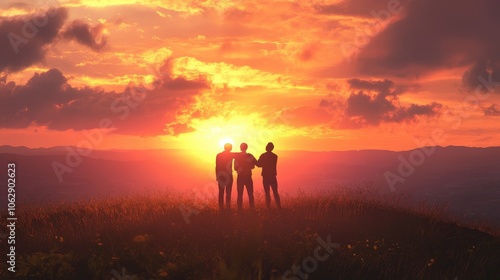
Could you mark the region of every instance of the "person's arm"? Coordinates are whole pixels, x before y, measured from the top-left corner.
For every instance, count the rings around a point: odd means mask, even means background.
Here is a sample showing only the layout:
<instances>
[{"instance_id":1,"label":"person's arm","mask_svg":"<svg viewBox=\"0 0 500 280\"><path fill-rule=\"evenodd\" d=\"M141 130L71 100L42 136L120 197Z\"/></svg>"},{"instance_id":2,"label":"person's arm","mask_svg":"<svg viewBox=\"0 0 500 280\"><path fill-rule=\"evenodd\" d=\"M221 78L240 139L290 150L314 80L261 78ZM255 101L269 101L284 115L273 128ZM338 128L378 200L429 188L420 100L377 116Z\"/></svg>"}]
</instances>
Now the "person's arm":
<instances>
[{"instance_id":1,"label":"person's arm","mask_svg":"<svg viewBox=\"0 0 500 280\"><path fill-rule=\"evenodd\" d=\"M257 164L257 161L255 157L251 154L250 153L251 157L252 169L254 169Z\"/></svg>"},{"instance_id":2,"label":"person's arm","mask_svg":"<svg viewBox=\"0 0 500 280\"><path fill-rule=\"evenodd\" d=\"M258 160L256 160L254 164L259 167L262 167L262 155L261 155Z\"/></svg>"},{"instance_id":3,"label":"person's arm","mask_svg":"<svg viewBox=\"0 0 500 280\"><path fill-rule=\"evenodd\" d=\"M276 162L275 166L276 174L277 176L277 165L278 161L278 157L276 154Z\"/></svg>"},{"instance_id":4,"label":"person's arm","mask_svg":"<svg viewBox=\"0 0 500 280\"><path fill-rule=\"evenodd\" d=\"M219 160L218 159L219 155L216 156L215 165L215 170L216 180L218 175L217 173L219 171L217 170L218 168L218 162Z\"/></svg>"}]
</instances>

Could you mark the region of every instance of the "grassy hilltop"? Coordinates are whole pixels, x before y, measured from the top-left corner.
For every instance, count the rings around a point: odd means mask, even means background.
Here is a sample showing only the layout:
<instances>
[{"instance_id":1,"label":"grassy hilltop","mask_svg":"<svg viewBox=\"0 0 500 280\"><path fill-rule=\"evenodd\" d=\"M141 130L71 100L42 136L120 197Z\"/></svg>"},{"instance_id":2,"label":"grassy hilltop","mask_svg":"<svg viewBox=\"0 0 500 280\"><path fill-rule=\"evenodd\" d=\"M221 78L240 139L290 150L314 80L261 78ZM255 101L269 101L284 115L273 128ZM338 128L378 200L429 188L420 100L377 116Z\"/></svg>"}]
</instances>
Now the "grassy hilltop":
<instances>
[{"instance_id":1,"label":"grassy hilltop","mask_svg":"<svg viewBox=\"0 0 500 280\"><path fill-rule=\"evenodd\" d=\"M367 195L330 194L322 196L283 196L284 209L264 210L262 198L257 199L257 209L219 213L213 199L206 205L193 198L164 195L122 198L66 204L19 207L17 233L17 274L6 272L6 261L0 264L0 279L256 279L500 279L500 238L475 229L460 226L440 210L427 206L412 206L405 200L388 200L374 199ZM1 247L6 248L5 239Z\"/></svg>"}]
</instances>

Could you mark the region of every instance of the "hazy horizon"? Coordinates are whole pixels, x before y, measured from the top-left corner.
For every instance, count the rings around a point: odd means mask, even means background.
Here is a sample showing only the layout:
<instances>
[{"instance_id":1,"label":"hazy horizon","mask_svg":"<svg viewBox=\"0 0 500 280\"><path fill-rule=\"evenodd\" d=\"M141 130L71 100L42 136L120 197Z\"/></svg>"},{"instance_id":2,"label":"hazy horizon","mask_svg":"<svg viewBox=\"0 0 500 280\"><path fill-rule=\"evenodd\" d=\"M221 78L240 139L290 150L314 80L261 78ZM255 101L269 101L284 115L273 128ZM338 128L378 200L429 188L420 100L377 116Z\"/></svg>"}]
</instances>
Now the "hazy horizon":
<instances>
[{"instance_id":1,"label":"hazy horizon","mask_svg":"<svg viewBox=\"0 0 500 280\"><path fill-rule=\"evenodd\" d=\"M280 151L287 152L342 152L365 151L379 151L400 152L404 152L422 149L431 147L442 148L454 147L461 148L485 149L492 148L496 148L500 147L500 145L496 146L475 146L453 145L447 145L443 146L439 145L431 145L429 146L416 147L409 149L398 150L384 149L362 149L340 150L317 150L311 149L309 150L305 149L301 150L295 149L280 149ZM129 149L111 148L107 149L93 148L88 150L97 151L131 151L164 150L171 150L186 151L190 151L190 148L153 148ZM69 147L73 148L77 148L79 146L68 145L46 146L27 146L19 145L21 146L9 145L0 145L0 147L24 148L33 149L41 149L64 148ZM265 146L261 147L261 152L265 152ZM219 147L219 152L223 151L223 147ZM258 149L252 146L251 146L251 149ZM238 147L235 147L237 153L238 151Z\"/></svg>"}]
</instances>

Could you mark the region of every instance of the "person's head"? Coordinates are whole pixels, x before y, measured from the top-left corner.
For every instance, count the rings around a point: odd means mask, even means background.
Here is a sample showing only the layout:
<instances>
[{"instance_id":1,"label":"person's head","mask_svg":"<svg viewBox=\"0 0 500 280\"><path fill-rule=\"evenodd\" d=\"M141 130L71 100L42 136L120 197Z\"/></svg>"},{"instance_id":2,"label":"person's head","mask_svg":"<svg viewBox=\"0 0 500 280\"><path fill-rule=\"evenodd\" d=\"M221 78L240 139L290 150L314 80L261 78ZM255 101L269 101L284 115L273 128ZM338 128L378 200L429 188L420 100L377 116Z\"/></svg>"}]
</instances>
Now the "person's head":
<instances>
[{"instance_id":1,"label":"person's head","mask_svg":"<svg viewBox=\"0 0 500 280\"><path fill-rule=\"evenodd\" d=\"M246 152L248 148L248 145L245 143L241 143L240 148L240 149L242 152Z\"/></svg>"},{"instance_id":2,"label":"person's head","mask_svg":"<svg viewBox=\"0 0 500 280\"><path fill-rule=\"evenodd\" d=\"M230 143L226 143L224 146L224 150L228 152L230 152L232 149L232 144Z\"/></svg>"},{"instance_id":3,"label":"person's head","mask_svg":"<svg viewBox=\"0 0 500 280\"><path fill-rule=\"evenodd\" d=\"M271 142L269 142L266 146L266 151L269 152L273 151L274 147L274 144Z\"/></svg>"}]
</instances>

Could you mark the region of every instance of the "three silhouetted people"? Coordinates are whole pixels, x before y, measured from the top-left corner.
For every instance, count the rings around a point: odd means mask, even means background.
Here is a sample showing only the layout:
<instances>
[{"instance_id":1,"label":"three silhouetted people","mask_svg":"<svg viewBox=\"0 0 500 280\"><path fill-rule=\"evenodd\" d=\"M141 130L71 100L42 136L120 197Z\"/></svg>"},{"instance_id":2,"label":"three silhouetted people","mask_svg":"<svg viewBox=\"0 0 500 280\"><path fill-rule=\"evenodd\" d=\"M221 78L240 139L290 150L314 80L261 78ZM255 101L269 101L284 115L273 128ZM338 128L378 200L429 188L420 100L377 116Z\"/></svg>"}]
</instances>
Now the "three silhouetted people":
<instances>
[{"instance_id":1,"label":"three silhouetted people","mask_svg":"<svg viewBox=\"0 0 500 280\"><path fill-rule=\"evenodd\" d=\"M241 153L235 153L231 152L232 148L232 144L228 143L224 144L224 151L216 155L216 178L218 183L219 191L218 201L220 210L224 210L224 194L226 194L226 208L231 209L231 196L233 181L233 158L234 160L234 169L237 173L237 203L238 209L242 209L244 188L246 187L249 200L249 205L252 210L254 207L254 198L253 189L252 170L257 166L262 168L263 185L265 193L266 204L268 208L271 208L271 200L270 191L272 190L277 207L281 209L281 204L280 197L278 193L277 172L277 166L278 156L272 152L274 149L274 144L269 142L266 147L266 152L261 155L258 160L251 154L247 152L248 146L245 142L240 145Z\"/></svg>"},{"instance_id":2,"label":"three silhouetted people","mask_svg":"<svg viewBox=\"0 0 500 280\"><path fill-rule=\"evenodd\" d=\"M278 156L272 152L274 148L274 144L270 142L266 145L266 152L262 154L256 164L258 166L262 168L263 188L264 186L266 204L269 209L271 206L271 202L270 189L272 189L275 201L278 208L281 208L280 197L278 193L277 172L277 166Z\"/></svg>"}]
</instances>

